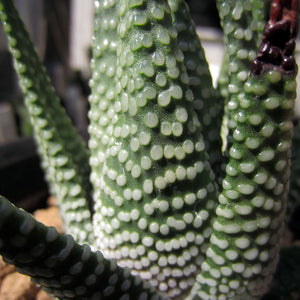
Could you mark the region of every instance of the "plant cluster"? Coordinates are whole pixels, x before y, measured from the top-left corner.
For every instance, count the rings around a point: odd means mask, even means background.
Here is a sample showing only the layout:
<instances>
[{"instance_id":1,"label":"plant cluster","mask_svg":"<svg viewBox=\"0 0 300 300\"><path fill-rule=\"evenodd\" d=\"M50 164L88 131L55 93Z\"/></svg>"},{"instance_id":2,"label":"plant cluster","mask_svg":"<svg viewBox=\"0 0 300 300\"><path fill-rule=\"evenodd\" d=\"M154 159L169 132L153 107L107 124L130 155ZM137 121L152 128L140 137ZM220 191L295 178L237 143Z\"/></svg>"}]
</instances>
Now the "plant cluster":
<instances>
[{"instance_id":1,"label":"plant cluster","mask_svg":"<svg viewBox=\"0 0 300 300\"><path fill-rule=\"evenodd\" d=\"M294 128L292 121L296 90L297 65L293 56L298 25L299 0L273 0L270 11L270 20L264 24L264 1L252 0L218 0L217 4L224 33L225 47L224 61L217 88L214 88L204 52L184 0L95 0L95 14L89 121L90 119L88 148L76 132L61 105L11 0L0 0L0 13L33 125L38 149L51 191L57 199L67 235L59 235L55 229L41 225L25 212L17 209L4 198L0 198L0 252L6 261L17 266L21 272L29 275L49 293L61 299L259 299L268 291L279 259L280 248L288 197L292 204L299 199L299 154L294 150L292 170L293 176L290 181L292 135L295 130L295 150L299 142L299 126ZM299 253L298 249L285 253Z\"/></svg>"}]
</instances>

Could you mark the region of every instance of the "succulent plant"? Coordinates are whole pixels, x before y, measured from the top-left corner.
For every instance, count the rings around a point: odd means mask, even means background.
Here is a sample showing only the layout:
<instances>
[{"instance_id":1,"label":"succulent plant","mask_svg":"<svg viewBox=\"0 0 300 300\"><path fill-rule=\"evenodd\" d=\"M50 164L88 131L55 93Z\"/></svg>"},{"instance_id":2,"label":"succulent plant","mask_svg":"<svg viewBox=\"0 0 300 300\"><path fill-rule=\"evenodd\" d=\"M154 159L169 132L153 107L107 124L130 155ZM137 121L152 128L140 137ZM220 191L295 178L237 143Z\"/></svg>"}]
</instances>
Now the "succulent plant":
<instances>
[{"instance_id":1,"label":"succulent plant","mask_svg":"<svg viewBox=\"0 0 300 300\"><path fill-rule=\"evenodd\" d=\"M184 0L95 0L95 14L90 105L88 148L76 132L61 105L40 62L22 22L11 0L0 0L0 13L33 125L38 149L51 191L56 196L67 235L61 235L37 222L27 213L14 207L8 200L0 197L0 252L6 261L17 266L19 271L29 275L49 293L61 299L259 299L267 292L277 265L289 190L293 125L292 120L296 91L297 66L293 54L295 46L299 5L298 0L273 0L270 12L270 20L264 25L264 2L255 0L219 0L217 4L224 32L226 49L218 88L214 88L204 52ZM299 179L291 180L290 199L299 200ZM299 159L295 150L293 169L294 175L299 173ZM299 139L299 125L295 130L295 149ZM220 131L227 133L223 137L223 151Z\"/></svg>"}]
</instances>

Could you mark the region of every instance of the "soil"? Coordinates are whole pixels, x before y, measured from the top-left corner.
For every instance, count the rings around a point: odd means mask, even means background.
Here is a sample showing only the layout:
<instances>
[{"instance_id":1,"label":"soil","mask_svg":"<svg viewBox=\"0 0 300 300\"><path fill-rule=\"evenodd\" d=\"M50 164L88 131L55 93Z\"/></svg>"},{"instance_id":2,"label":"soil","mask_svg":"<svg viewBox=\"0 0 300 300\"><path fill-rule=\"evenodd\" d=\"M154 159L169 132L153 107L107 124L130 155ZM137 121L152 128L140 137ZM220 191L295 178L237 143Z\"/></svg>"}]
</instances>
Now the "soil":
<instances>
[{"instance_id":1,"label":"soil","mask_svg":"<svg viewBox=\"0 0 300 300\"><path fill-rule=\"evenodd\" d=\"M3 300L54 300L55 298L48 296L41 288L37 286L31 281L29 276L23 275L15 271L15 267L11 265L6 264L0 255L0 299ZM63 225L58 212L58 209L55 205L55 199L51 196L48 201L48 208L44 209L39 209L34 212L34 217L39 221L43 223L48 226L55 226L58 231L62 232Z\"/></svg>"}]
</instances>

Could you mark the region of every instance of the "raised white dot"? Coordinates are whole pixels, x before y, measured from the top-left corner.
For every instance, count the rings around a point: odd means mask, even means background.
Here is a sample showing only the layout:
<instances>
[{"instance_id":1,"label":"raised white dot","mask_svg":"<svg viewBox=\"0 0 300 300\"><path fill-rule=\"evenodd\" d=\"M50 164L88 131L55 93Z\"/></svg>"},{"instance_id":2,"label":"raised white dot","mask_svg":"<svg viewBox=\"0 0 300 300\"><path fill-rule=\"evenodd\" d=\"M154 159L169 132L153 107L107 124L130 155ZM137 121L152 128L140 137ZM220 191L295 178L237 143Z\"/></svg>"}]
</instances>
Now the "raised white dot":
<instances>
[{"instance_id":1,"label":"raised white dot","mask_svg":"<svg viewBox=\"0 0 300 300\"><path fill-rule=\"evenodd\" d=\"M131 219L133 220L137 220L138 219L140 214L138 210L137 209L133 209L130 213Z\"/></svg>"},{"instance_id":2,"label":"raised white dot","mask_svg":"<svg viewBox=\"0 0 300 300\"><path fill-rule=\"evenodd\" d=\"M166 145L164 148L164 156L168 159L172 158L175 154L175 150L173 146L171 145Z\"/></svg>"},{"instance_id":3,"label":"raised white dot","mask_svg":"<svg viewBox=\"0 0 300 300\"><path fill-rule=\"evenodd\" d=\"M172 202L172 206L176 209L181 209L183 207L184 203L183 199L180 197L177 197L173 198Z\"/></svg>"},{"instance_id":4,"label":"raised white dot","mask_svg":"<svg viewBox=\"0 0 300 300\"><path fill-rule=\"evenodd\" d=\"M161 132L162 134L167 136L171 135L172 131L172 127L170 123L165 121L163 123L162 121L161 128Z\"/></svg>"},{"instance_id":5,"label":"raised white dot","mask_svg":"<svg viewBox=\"0 0 300 300\"><path fill-rule=\"evenodd\" d=\"M258 154L257 158L259 158L257 159L263 162L270 161L275 157L275 151L273 149L269 148L263 150Z\"/></svg>"},{"instance_id":6,"label":"raised white dot","mask_svg":"<svg viewBox=\"0 0 300 300\"><path fill-rule=\"evenodd\" d=\"M235 272L240 273L242 273L245 269L245 265L242 263L234 263L236 264L232 264L232 268Z\"/></svg>"},{"instance_id":7,"label":"raised white dot","mask_svg":"<svg viewBox=\"0 0 300 300\"><path fill-rule=\"evenodd\" d=\"M167 211L168 211L169 207L169 205L168 201L164 200L163 200L161 201L160 201L158 205L158 209L163 213Z\"/></svg>"},{"instance_id":8,"label":"raised white dot","mask_svg":"<svg viewBox=\"0 0 300 300\"><path fill-rule=\"evenodd\" d=\"M163 235L168 235L169 233L169 226L166 224L164 224L160 226L160 233Z\"/></svg>"},{"instance_id":9,"label":"raised white dot","mask_svg":"<svg viewBox=\"0 0 300 300\"><path fill-rule=\"evenodd\" d=\"M149 170L151 168L152 164L152 163L151 159L147 156L143 156L141 159L141 167L145 170Z\"/></svg>"},{"instance_id":10,"label":"raised white dot","mask_svg":"<svg viewBox=\"0 0 300 300\"><path fill-rule=\"evenodd\" d=\"M147 225L147 220L143 218L141 218L138 222L138 227L143 230L146 229Z\"/></svg>"},{"instance_id":11,"label":"raised white dot","mask_svg":"<svg viewBox=\"0 0 300 300\"><path fill-rule=\"evenodd\" d=\"M134 162L132 160L128 160L125 165L125 169L129 172L131 171L134 165Z\"/></svg>"},{"instance_id":12,"label":"raised white dot","mask_svg":"<svg viewBox=\"0 0 300 300\"><path fill-rule=\"evenodd\" d=\"M133 178L137 178L140 177L141 173L141 167L139 165L135 165L131 170L131 174Z\"/></svg>"},{"instance_id":13,"label":"raised white dot","mask_svg":"<svg viewBox=\"0 0 300 300\"><path fill-rule=\"evenodd\" d=\"M130 147L133 152L139 151L138 150L140 147L140 143L138 138L132 138L130 142Z\"/></svg>"},{"instance_id":14,"label":"raised white dot","mask_svg":"<svg viewBox=\"0 0 300 300\"><path fill-rule=\"evenodd\" d=\"M149 133L145 132L141 132L139 135L139 140L141 145L148 145L150 143L151 137Z\"/></svg>"},{"instance_id":15,"label":"raised white dot","mask_svg":"<svg viewBox=\"0 0 300 300\"><path fill-rule=\"evenodd\" d=\"M254 191L254 186L250 184L238 184L237 187L238 191L243 194L245 195L249 195L253 193Z\"/></svg>"},{"instance_id":16,"label":"raised white dot","mask_svg":"<svg viewBox=\"0 0 300 300\"><path fill-rule=\"evenodd\" d=\"M242 157L242 152L237 149L233 147L231 147L229 151L230 156L235 159L241 159Z\"/></svg>"},{"instance_id":17,"label":"raised white dot","mask_svg":"<svg viewBox=\"0 0 300 300\"><path fill-rule=\"evenodd\" d=\"M143 238L142 241L143 245L146 247L150 247L152 246L154 241L152 237L147 237L147 236Z\"/></svg>"},{"instance_id":18,"label":"raised white dot","mask_svg":"<svg viewBox=\"0 0 300 300\"><path fill-rule=\"evenodd\" d=\"M268 233L262 233L262 234L258 236L255 240L255 241L257 244L262 246L263 245L267 244L270 238L270 234Z\"/></svg>"},{"instance_id":19,"label":"raised white dot","mask_svg":"<svg viewBox=\"0 0 300 300\"><path fill-rule=\"evenodd\" d=\"M133 190L132 195L133 200L137 201L141 200L142 196L142 191L138 189L134 189L136 190Z\"/></svg>"},{"instance_id":20,"label":"raised white dot","mask_svg":"<svg viewBox=\"0 0 300 300\"><path fill-rule=\"evenodd\" d=\"M270 254L269 256L269 251L267 250L263 251L262 251L259 256L260 261L261 261L265 262L269 260Z\"/></svg>"},{"instance_id":21,"label":"raised white dot","mask_svg":"<svg viewBox=\"0 0 300 300\"><path fill-rule=\"evenodd\" d=\"M159 189L165 189L167 185L167 182L164 177L160 176L159 176L155 179L155 183L154 181L156 187Z\"/></svg>"},{"instance_id":22,"label":"raised white dot","mask_svg":"<svg viewBox=\"0 0 300 300\"><path fill-rule=\"evenodd\" d=\"M161 146L159 145L154 145L151 149L151 150L150 154L153 160L160 160L163 156L163 150Z\"/></svg>"},{"instance_id":23,"label":"raised white dot","mask_svg":"<svg viewBox=\"0 0 300 300\"><path fill-rule=\"evenodd\" d=\"M153 128L157 126L159 121L158 118L157 114L152 112L148 112L145 117L145 122L146 126L150 127L148 128Z\"/></svg>"},{"instance_id":24,"label":"raised white dot","mask_svg":"<svg viewBox=\"0 0 300 300\"><path fill-rule=\"evenodd\" d=\"M126 124L122 126L121 133L121 137L124 138L125 138L129 135L130 131L130 127Z\"/></svg>"},{"instance_id":25,"label":"raised white dot","mask_svg":"<svg viewBox=\"0 0 300 300\"><path fill-rule=\"evenodd\" d=\"M252 220L244 222L244 224L242 226L243 230L247 232L252 232L256 230L257 228L257 222L255 221L250 221Z\"/></svg>"},{"instance_id":26,"label":"raised white dot","mask_svg":"<svg viewBox=\"0 0 300 300\"><path fill-rule=\"evenodd\" d=\"M153 192L153 184L152 180L148 179L146 179L143 184L143 189L145 193L150 194Z\"/></svg>"},{"instance_id":27,"label":"raised white dot","mask_svg":"<svg viewBox=\"0 0 300 300\"><path fill-rule=\"evenodd\" d=\"M250 122L252 125L256 125L256 126L260 124L261 123L263 119L261 115L257 114L253 114L248 117Z\"/></svg>"},{"instance_id":28,"label":"raised white dot","mask_svg":"<svg viewBox=\"0 0 300 300\"><path fill-rule=\"evenodd\" d=\"M198 199L204 199L207 195L207 190L204 188L200 189L196 192L198 193L196 194Z\"/></svg>"},{"instance_id":29,"label":"raised white dot","mask_svg":"<svg viewBox=\"0 0 300 300\"><path fill-rule=\"evenodd\" d=\"M234 260L238 257L238 253L234 250L227 250L225 253L225 255L228 259L233 260Z\"/></svg>"},{"instance_id":30,"label":"raised white dot","mask_svg":"<svg viewBox=\"0 0 300 300\"><path fill-rule=\"evenodd\" d=\"M152 261L156 261L158 259L158 255L156 251L150 251L148 255L148 258ZM152 271L151 273L153 274Z\"/></svg>"},{"instance_id":31,"label":"raised white dot","mask_svg":"<svg viewBox=\"0 0 300 300\"><path fill-rule=\"evenodd\" d=\"M157 251L161 252L165 250L165 245L163 241L159 240L160 241L157 241L155 246L157 250Z\"/></svg>"},{"instance_id":32,"label":"raised white dot","mask_svg":"<svg viewBox=\"0 0 300 300\"><path fill-rule=\"evenodd\" d=\"M190 140L185 140L183 144L183 150L187 153L189 154L193 152L194 150L194 143Z\"/></svg>"},{"instance_id":33,"label":"raised white dot","mask_svg":"<svg viewBox=\"0 0 300 300\"><path fill-rule=\"evenodd\" d=\"M274 126L270 125L266 125L261 129L261 133L264 137L268 137L272 136L273 133L275 129Z\"/></svg>"},{"instance_id":34,"label":"raised white dot","mask_svg":"<svg viewBox=\"0 0 300 300\"><path fill-rule=\"evenodd\" d=\"M273 190L277 184L277 182L276 177L275 179L272 175L267 181L264 186L266 189Z\"/></svg>"},{"instance_id":35,"label":"raised white dot","mask_svg":"<svg viewBox=\"0 0 300 300\"><path fill-rule=\"evenodd\" d=\"M196 151L200 152L204 150L205 149L205 145L203 140L202 140L198 142L197 142L195 146Z\"/></svg>"},{"instance_id":36,"label":"raised white dot","mask_svg":"<svg viewBox=\"0 0 300 300\"><path fill-rule=\"evenodd\" d=\"M197 176L196 169L193 167L188 167L187 170L187 178L190 180L196 179L194 178Z\"/></svg>"},{"instance_id":37,"label":"raised white dot","mask_svg":"<svg viewBox=\"0 0 300 300\"><path fill-rule=\"evenodd\" d=\"M182 147L179 146L175 148L174 153L175 157L179 160L180 160L184 159L186 154L185 153Z\"/></svg>"},{"instance_id":38,"label":"raised white dot","mask_svg":"<svg viewBox=\"0 0 300 300\"><path fill-rule=\"evenodd\" d=\"M111 180L115 180L117 176L117 172L111 169L109 170L108 170L107 174L108 176Z\"/></svg>"},{"instance_id":39,"label":"raised white dot","mask_svg":"<svg viewBox=\"0 0 300 300\"><path fill-rule=\"evenodd\" d=\"M157 84L161 87L164 87L166 85L167 81L166 76L162 74L159 74L157 75L155 80Z\"/></svg>"},{"instance_id":40,"label":"raised white dot","mask_svg":"<svg viewBox=\"0 0 300 300\"><path fill-rule=\"evenodd\" d=\"M229 283L230 288L234 289L238 289L240 286L240 285L239 281L235 280L231 280Z\"/></svg>"},{"instance_id":41,"label":"raised white dot","mask_svg":"<svg viewBox=\"0 0 300 300\"><path fill-rule=\"evenodd\" d=\"M174 122L173 124L172 122L172 129L173 135L178 137L179 135L180 137L183 131L183 128L182 124L178 122Z\"/></svg>"},{"instance_id":42,"label":"raised white dot","mask_svg":"<svg viewBox=\"0 0 300 300\"><path fill-rule=\"evenodd\" d=\"M123 187L127 182L127 180L125 176L126 175L119 175L116 180L116 181L118 185Z\"/></svg>"},{"instance_id":43,"label":"raised white dot","mask_svg":"<svg viewBox=\"0 0 300 300\"><path fill-rule=\"evenodd\" d=\"M274 200L271 198L267 198L264 204L263 208L267 210L269 210L273 209L274 205Z\"/></svg>"},{"instance_id":44,"label":"raised white dot","mask_svg":"<svg viewBox=\"0 0 300 300\"><path fill-rule=\"evenodd\" d=\"M168 90L164 90L166 91L162 91L158 96L158 101L159 105L164 107L166 106L170 103L171 99L170 91Z\"/></svg>"},{"instance_id":45,"label":"raised white dot","mask_svg":"<svg viewBox=\"0 0 300 300\"><path fill-rule=\"evenodd\" d=\"M196 195L194 193L190 193L186 195L185 194L184 201L185 203L189 205L193 205L196 201Z\"/></svg>"},{"instance_id":46,"label":"raised white dot","mask_svg":"<svg viewBox=\"0 0 300 300\"><path fill-rule=\"evenodd\" d=\"M238 214L243 215L250 215L248 214L252 213L253 209L251 205L247 204L238 204L234 206L234 209Z\"/></svg>"},{"instance_id":47,"label":"raised white dot","mask_svg":"<svg viewBox=\"0 0 300 300\"><path fill-rule=\"evenodd\" d=\"M280 99L276 97L271 97L267 99L266 99L264 103L266 108L272 110L272 109L276 109L280 104Z\"/></svg>"},{"instance_id":48,"label":"raised white dot","mask_svg":"<svg viewBox=\"0 0 300 300\"><path fill-rule=\"evenodd\" d=\"M262 196L258 196L260 195L256 196L251 200L251 203L256 207L262 207L265 201L265 198Z\"/></svg>"},{"instance_id":49,"label":"raised white dot","mask_svg":"<svg viewBox=\"0 0 300 300\"><path fill-rule=\"evenodd\" d=\"M174 183L176 181L176 177L175 173L171 170L167 170L165 173L165 178L168 183Z\"/></svg>"},{"instance_id":50,"label":"raised white dot","mask_svg":"<svg viewBox=\"0 0 300 300\"><path fill-rule=\"evenodd\" d=\"M158 40L162 43L166 45L168 45L170 42L170 36L168 32L165 28L161 27L158 29L157 36Z\"/></svg>"},{"instance_id":51,"label":"raised white dot","mask_svg":"<svg viewBox=\"0 0 300 300\"><path fill-rule=\"evenodd\" d=\"M265 171L263 170L260 171L255 175L253 179L255 183L259 184L263 184L267 181L268 177Z\"/></svg>"},{"instance_id":52,"label":"raised white dot","mask_svg":"<svg viewBox=\"0 0 300 300\"><path fill-rule=\"evenodd\" d=\"M184 167L180 166L179 165L176 169L175 173L178 180L184 180L186 176L186 169Z\"/></svg>"},{"instance_id":53,"label":"raised white dot","mask_svg":"<svg viewBox=\"0 0 300 300\"><path fill-rule=\"evenodd\" d=\"M267 228L271 223L271 218L267 216L268 217L263 217L258 220L258 227L261 228Z\"/></svg>"},{"instance_id":54,"label":"raised white dot","mask_svg":"<svg viewBox=\"0 0 300 300\"><path fill-rule=\"evenodd\" d=\"M186 122L188 118L188 114L185 108L179 108L177 109L176 110L175 115L178 121L182 123Z\"/></svg>"},{"instance_id":55,"label":"raised white dot","mask_svg":"<svg viewBox=\"0 0 300 300\"><path fill-rule=\"evenodd\" d=\"M133 243L137 243L138 242L140 237L138 233L136 232L134 232L130 234L130 241Z\"/></svg>"},{"instance_id":56,"label":"raised white dot","mask_svg":"<svg viewBox=\"0 0 300 300\"><path fill-rule=\"evenodd\" d=\"M183 219L187 224L191 224L193 222L194 218L193 214L191 213L186 213L183 215Z\"/></svg>"},{"instance_id":57,"label":"raised white dot","mask_svg":"<svg viewBox=\"0 0 300 300\"><path fill-rule=\"evenodd\" d=\"M284 160L279 160L275 165L275 170L279 172L285 169L287 164L288 163Z\"/></svg>"},{"instance_id":58,"label":"raised white dot","mask_svg":"<svg viewBox=\"0 0 300 300\"><path fill-rule=\"evenodd\" d=\"M232 273L232 269L228 267L221 267L221 269L220 269L222 274L226 276L226 277L231 275Z\"/></svg>"},{"instance_id":59,"label":"raised white dot","mask_svg":"<svg viewBox=\"0 0 300 300\"><path fill-rule=\"evenodd\" d=\"M237 246L238 247L241 249L245 249L249 247L250 243L249 239L248 238L244 238L243 237L236 239L235 243Z\"/></svg>"},{"instance_id":60,"label":"raised white dot","mask_svg":"<svg viewBox=\"0 0 300 300\"><path fill-rule=\"evenodd\" d=\"M145 204L144 206L144 210L147 215L152 215L154 212L154 208L149 204Z\"/></svg>"},{"instance_id":61,"label":"raised white dot","mask_svg":"<svg viewBox=\"0 0 300 300\"><path fill-rule=\"evenodd\" d=\"M150 232L155 233L157 233L159 231L159 227L158 223L154 222L152 222L149 227L150 231Z\"/></svg>"},{"instance_id":62,"label":"raised white dot","mask_svg":"<svg viewBox=\"0 0 300 300\"><path fill-rule=\"evenodd\" d=\"M244 252L244 257L249 260L252 260L256 259L259 253L257 249L255 248L251 249L250 249Z\"/></svg>"},{"instance_id":63,"label":"raised white dot","mask_svg":"<svg viewBox=\"0 0 300 300\"><path fill-rule=\"evenodd\" d=\"M255 168L255 164L253 163L241 163L240 166L241 171L244 173L249 173L253 172Z\"/></svg>"}]
</instances>

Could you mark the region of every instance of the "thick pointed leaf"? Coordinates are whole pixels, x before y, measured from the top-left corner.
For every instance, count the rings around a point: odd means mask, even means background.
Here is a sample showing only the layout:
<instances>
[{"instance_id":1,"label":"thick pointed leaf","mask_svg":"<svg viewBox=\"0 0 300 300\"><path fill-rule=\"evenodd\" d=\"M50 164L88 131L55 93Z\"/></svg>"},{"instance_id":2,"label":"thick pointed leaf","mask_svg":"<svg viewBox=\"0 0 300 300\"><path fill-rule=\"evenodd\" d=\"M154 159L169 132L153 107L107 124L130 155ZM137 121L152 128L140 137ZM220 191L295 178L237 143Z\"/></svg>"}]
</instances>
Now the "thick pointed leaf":
<instances>
[{"instance_id":1,"label":"thick pointed leaf","mask_svg":"<svg viewBox=\"0 0 300 300\"><path fill-rule=\"evenodd\" d=\"M170 7L172 12L172 17L173 25L178 32L178 46L184 55L184 64L186 67L189 78L189 86L193 93L194 97L194 106L201 125L201 131L205 140L206 150L209 154L209 160L212 168L218 179L220 176L220 168L222 161L222 155L221 151L222 143L220 134L222 118L224 107L224 100L214 88L212 83L212 79L207 61L206 62L205 53L193 22L189 12L189 8L184 0L169 0ZM221 179L217 182L221 183Z\"/></svg>"},{"instance_id":2,"label":"thick pointed leaf","mask_svg":"<svg viewBox=\"0 0 300 300\"><path fill-rule=\"evenodd\" d=\"M37 143L38 149L47 178L50 184L51 191L57 198L63 220L66 227L66 231L72 234L78 241L91 243L93 239L92 232L90 206L91 208L91 186L89 182L89 172L90 172L88 151L85 145L74 128L71 122L62 106L38 57L28 33L25 28L12 1L8 0L0 0L0 17L2 21L8 38L10 50L14 59L15 68L20 78L20 84L24 92L26 105L28 109L35 133L35 139Z\"/></svg>"},{"instance_id":3,"label":"thick pointed leaf","mask_svg":"<svg viewBox=\"0 0 300 300\"><path fill-rule=\"evenodd\" d=\"M211 244L207 251L207 259L202 265L202 272L198 277L198 284L195 298L208 299L223 299L227 297L245 299L258 299L268 290L279 256L280 241L283 227L289 185L291 146L293 127L292 120L296 91L296 78L297 67L289 45L294 43L296 36L298 1L293 1L291 5L284 3L278 4L275 10L271 10L271 18L264 31L263 44L257 57L253 63L250 77L243 86L243 91L237 95L240 103L236 116L236 127L233 133L233 144L229 151L230 158L226 168L226 176L223 182L223 191L219 198L219 205L216 211L217 218L213 225L214 231L210 240ZM264 52L265 43L280 56L273 57Z\"/></svg>"},{"instance_id":4,"label":"thick pointed leaf","mask_svg":"<svg viewBox=\"0 0 300 300\"><path fill-rule=\"evenodd\" d=\"M145 283L137 276L132 276L129 270L120 268L114 260L106 260L100 252L92 252L89 246L77 244L74 240L72 236L59 234L54 227L47 227L37 221L29 214L22 210L15 207L7 200L0 196L0 253L3 257L5 261L16 266L18 271L32 277L33 281L41 285L46 292L60 299L76 299L80 300L85 299L154 299L167 299L155 291L150 285Z\"/></svg>"},{"instance_id":5,"label":"thick pointed leaf","mask_svg":"<svg viewBox=\"0 0 300 300\"><path fill-rule=\"evenodd\" d=\"M193 283L203 256L211 230L211 221L214 214L217 193L214 175L210 167L203 137L200 132L200 126L193 102L194 98L184 64L184 57L177 44L177 31L172 25L171 10L166 0L140 0L136 1L98 1L99 8L103 10L102 22L109 24L109 3L118 4L119 21L117 47L117 64L115 70L115 86L113 92L111 115L104 154L100 144L99 151L103 166L102 170L96 171L100 165L96 160L93 168L97 173L97 203L94 218L94 222L97 245L106 257L116 258L119 264L130 268L161 291L172 297L186 294ZM105 43L98 43L99 53L103 53L103 66L110 67L105 59L109 54L110 37Z\"/></svg>"}]
</instances>

